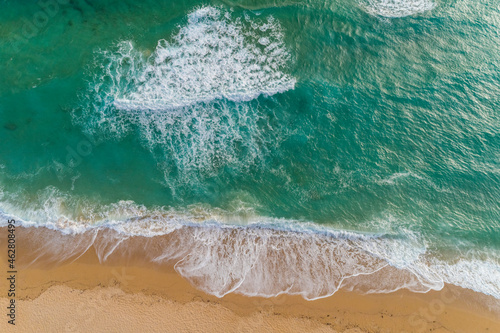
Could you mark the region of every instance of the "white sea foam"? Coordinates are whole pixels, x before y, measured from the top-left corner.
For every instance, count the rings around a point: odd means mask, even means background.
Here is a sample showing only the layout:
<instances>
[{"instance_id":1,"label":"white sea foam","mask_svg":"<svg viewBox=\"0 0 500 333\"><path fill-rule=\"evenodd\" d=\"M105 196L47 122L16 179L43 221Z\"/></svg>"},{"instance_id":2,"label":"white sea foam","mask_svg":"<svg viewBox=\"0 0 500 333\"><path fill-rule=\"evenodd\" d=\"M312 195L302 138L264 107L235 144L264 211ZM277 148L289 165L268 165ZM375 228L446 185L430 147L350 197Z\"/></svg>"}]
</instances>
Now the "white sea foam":
<instances>
[{"instance_id":1,"label":"white sea foam","mask_svg":"<svg viewBox=\"0 0 500 333\"><path fill-rule=\"evenodd\" d=\"M362 5L368 13L373 15L386 17L393 18L403 17L420 13L431 10L435 7L435 3L429 0L362 0Z\"/></svg>"},{"instance_id":2,"label":"white sea foam","mask_svg":"<svg viewBox=\"0 0 500 333\"><path fill-rule=\"evenodd\" d=\"M233 13L217 7L204 7L190 13L185 24L170 38L159 40L153 52L139 48L133 41L122 41L114 48L97 52L95 67L90 69L94 76L81 107L73 113L75 121L93 136L121 138L132 130L137 130L144 142L158 160L158 164L165 172L165 182L171 186L173 181L194 182L198 177L216 172L220 168L227 165L236 168L243 168L260 163L279 138L280 131L277 127L270 131L264 106L256 100L260 96L271 96L294 88L295 79L285 72L292 58L284 45L282 29L278 21L271 16L252 17L248 14L243 17L234 17ZM170 174L176 174L177 179L171 179Z\"/></svg>"},{"instance_id":3,"label":"white sea foam","mask_svg":"<svg viewBox=\"0 0 500 333\"><path fill-rule=\"evenodd\" d=\"M29 201L19 201L17 196L6 192L0 204L0 215L11 218L28 227L45 227L62 232L64 236L49 239L42 229L29 228L34 236L29 239L38 240L40 256L46 255L56 261L76 258L93 245L101 261L142 250L144 259L161 264L174 264L177 271L199 288L219 297L232 292L270 297L282 293L299 294L308 299L327 297L341 288L368 293L393 291L403 288L418 292L440 289L447 283L471 289L500 299L500 256L495 251L460 254L439 260L422 235L405 229L375 234L337 230L312 223L258 216L249 206L237 207L230 211L202 206L192 206L182 210L160 207L148 209L131 201L123 201L104 206L48 188ZM133 246L128 242L132 235L144 238Z\"/></svg>"}]
</instances>

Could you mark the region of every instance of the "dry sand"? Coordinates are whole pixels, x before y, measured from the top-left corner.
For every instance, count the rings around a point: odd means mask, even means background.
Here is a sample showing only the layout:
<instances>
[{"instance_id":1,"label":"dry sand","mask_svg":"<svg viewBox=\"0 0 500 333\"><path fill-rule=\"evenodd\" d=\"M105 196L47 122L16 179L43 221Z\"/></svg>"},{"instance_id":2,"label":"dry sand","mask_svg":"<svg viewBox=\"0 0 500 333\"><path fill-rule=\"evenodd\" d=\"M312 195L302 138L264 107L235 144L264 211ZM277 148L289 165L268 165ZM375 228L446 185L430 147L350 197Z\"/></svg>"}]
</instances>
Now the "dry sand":
<instances>
[{"instance_id":1,"label":"dry sand","mask_svg":"<svg viewBox=\"0 0 500 333\"><path fill-rule=\"evenodd\" d=\"M7 292L9 288L7 279L2 277L0 303L4 313L0 322L0 332L220 332L436 332L500 332L500 317L497 300L471 291L447 285L442 291L423 294L412 293L404 290L388 294L361 295L353 292L341 291L330 297L309 302L298 296L283 295L269 299L232 294L219 298L203 293L192 286L171 268L134 264L129 261L121 263L105 264L100 263L92 246L84 255L72 262L50 264L39 258L35 265L25 265L18 269L16 285L16 327L7 323ZM30 244L18 236L18 255L32 258ZM6 253L6 230L1 228L0 248ZM2 274L7 276L7 256L2 254Z\"/></svg>"}]
</instances>

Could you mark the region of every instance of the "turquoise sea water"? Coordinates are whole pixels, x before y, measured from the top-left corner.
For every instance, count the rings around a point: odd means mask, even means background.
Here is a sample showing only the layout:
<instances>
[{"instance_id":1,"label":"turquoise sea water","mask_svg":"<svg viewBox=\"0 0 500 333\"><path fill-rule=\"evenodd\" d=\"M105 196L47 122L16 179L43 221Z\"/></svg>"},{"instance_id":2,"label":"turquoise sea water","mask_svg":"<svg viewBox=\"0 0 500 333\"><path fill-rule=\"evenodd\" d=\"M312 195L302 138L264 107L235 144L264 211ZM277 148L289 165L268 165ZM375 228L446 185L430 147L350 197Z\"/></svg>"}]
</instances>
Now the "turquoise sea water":
<instances>
[{"instance_id":1,"label":"turquoise sea water","mask_svg":"<svg viewBox=\"0 0 500 333\"><path fill-rule=\"evenodd\" d=\"M373 276L379 282L359 290L388 291L404 287L417 291L441 288L443 283L452 283L500 298L500 1L353 0L325 1L84 1L1 1L0 19L0 213L34 226L44 225L70 234L111 227L123 235L158 236L193 225L202 228L183 237L189 249L170 246L167 252L172 259L188 251L192 264L185 260L179 272L208 292L218 295L233 291L252 294L271 295L286 291L314 298L332 294L340 284L361 273ZM285 283L275 268L285 263L288 270ZM241 230L228 236L224 230ZM247 284L251 277L262 283Z\"/></svg>"}]
</instances>

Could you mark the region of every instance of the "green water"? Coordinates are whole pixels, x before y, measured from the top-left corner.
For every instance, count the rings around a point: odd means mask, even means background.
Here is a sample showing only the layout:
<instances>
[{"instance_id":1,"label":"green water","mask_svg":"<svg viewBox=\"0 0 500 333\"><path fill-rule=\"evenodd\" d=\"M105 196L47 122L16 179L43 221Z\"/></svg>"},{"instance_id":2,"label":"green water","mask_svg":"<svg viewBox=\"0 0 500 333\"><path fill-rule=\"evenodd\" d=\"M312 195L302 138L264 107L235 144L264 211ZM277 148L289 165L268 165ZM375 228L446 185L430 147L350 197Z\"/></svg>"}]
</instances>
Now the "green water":
<instances>
[{"instance_id":1,"label":"green water","mask_svg":"<svg viewBox=\"0 0 500 333\"><path fill-rule=\"evenodd\" d=\"M433 9L418 11L433 2L396 0L397 10L381 6L382 1L358 1L354 0L293 2L261 1L74 1L52 7L45 19L36 1L3 1L0 16L0 182L4 214L13 205L28 210L31 206L48 207L50 192L103 206L127 199L149 208L164 206L180 210L199 205L231 211L251 210L253 215L313 222L337 229L377 233L417 233L428 247L458 258L470 252L492 264L492 284L498 286L500 274L500 112L500 1L435 1ZM210 47L209 62L189 63L201 54L188 48L198 43L180 34L181 29L201 27L188 16L203 8L214 8L221 13L209 22L220 28L234 23L245 42L224 56L212 51L226 45L196 37L200 45ZM167 65L162 72L128 81L123 78L141 74L146 65L155 67L155 51L161 38L169 43L166 63L184 60L195 72ZM154 77L169 88L158 110L134 104L126 109L113 104L113 99L123 98L135 102L138 96L149 98L145 89L159 89ZM249 62L231 60L242 46L260 42L258 47L268 60ZM205 66L215 66L224 78L206 84ZM261 37L280 43L283 53L272 56ZM257 81L248 85L240 83L237 72L257 73ZM134 48L127 59L118 56L123 41ZM194 96L194 102L173 109L170 101L182 102L185 96ZM68 200L67 211L77 211L75 201ZM260 76L265 64L270 64L269 76ZM272 90L271 78L277 78L279 91ZM243 65L233 73L225 67ZM254 72L248 69L251 64L258 64ZM202 73L195 81L189 75ZM245 35L252 30L258 37ZM208 100L197 98L208 93Z\"/></svg>"}]
</instances>

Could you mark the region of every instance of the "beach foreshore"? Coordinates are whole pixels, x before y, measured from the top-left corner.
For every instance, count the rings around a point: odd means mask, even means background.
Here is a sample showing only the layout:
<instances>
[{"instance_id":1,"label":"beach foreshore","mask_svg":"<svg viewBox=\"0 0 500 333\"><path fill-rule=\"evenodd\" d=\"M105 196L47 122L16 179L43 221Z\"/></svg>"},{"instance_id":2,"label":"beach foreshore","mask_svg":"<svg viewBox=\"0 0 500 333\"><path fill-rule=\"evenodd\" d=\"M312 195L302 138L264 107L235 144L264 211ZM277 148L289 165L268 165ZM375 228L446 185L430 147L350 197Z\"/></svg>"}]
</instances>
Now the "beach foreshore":
<instances>
[{"instance_id":1,"label":"beach foreshore","mask_svg":"<svg viewBox=\"0 0 500 333\"><path fill-rule=\"evenodd\" d=\"M175 271L174 267L156 266L149 262L141 263L140 258L123 257L101 263L93 247L88 248L83 255L56 262L47 258L50 253L43 253L28 236L27 228L18 228L16 238L15 297L7 297L10 284L8 273L6 228L0 228L0 247L5 253L1 255L2 273L6 276L1 279L1 303L5 313L0 324L1 332L249 332L500 332L499 301L491 297L453 286L447 285L442 290L425 293L415 293L405 290L384 294L363 294L340 290L332 296L308 302L299 295L282 295L270 298L250 297L232 293L220 298L205 293L192 285ZM11 299L15 299L15 325L9 324L8 308Z\"/></svg>"}]
</instances>

